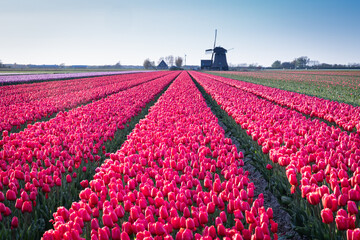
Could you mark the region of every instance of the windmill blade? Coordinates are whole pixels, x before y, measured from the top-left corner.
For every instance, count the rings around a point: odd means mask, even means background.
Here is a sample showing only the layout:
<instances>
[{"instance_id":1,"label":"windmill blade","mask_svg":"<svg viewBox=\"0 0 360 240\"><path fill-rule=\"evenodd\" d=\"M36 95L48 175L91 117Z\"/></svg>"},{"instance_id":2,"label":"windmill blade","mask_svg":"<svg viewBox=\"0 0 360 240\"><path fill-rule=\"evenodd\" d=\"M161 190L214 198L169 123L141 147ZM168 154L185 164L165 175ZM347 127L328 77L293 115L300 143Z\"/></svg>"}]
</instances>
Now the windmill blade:
<instances>
[{"instance_id":1,"label":"windmill blade","mask_svg":"<svg viewBox=\"0 0 360 240\"><path fill-rule=\"evenodd\" d=\"M208 49L204 51L206 52L204 53L208 54L214 51L212 50L214 49Z\"/></svg>"},{"instance_id":2,"label":"windmill blade","mask_svg":"<svg viewBox=\"0 0 360 240\"><path fill-rule=\"evenodd\" d=\"M215 30L215 36L214 45L213 49L215 49L216 44L217 30L216 28ZM211 61L213 64L214 51L212 53Z\"/></svg>"},{"instance_id":3,"label":"windmill blade","mask_svg":"<svg viewBox=\"0 0 360 240\"><path fill-rule=\"evenodd\" d=\"M217 29L215 29L215 34L214 47L212 48L215 48L216 44L217 33Z\"/></svg>"},{"instance_id":4,"label":"windmill blade","mask_svg":"<svg viewBox=\"0 0 360 240\"><path fill-rule=\"evenodd\" d=\"M230 48L232 49L228 49L227 51L233 50L235 48Z\"/></svg>"}]
</instances>

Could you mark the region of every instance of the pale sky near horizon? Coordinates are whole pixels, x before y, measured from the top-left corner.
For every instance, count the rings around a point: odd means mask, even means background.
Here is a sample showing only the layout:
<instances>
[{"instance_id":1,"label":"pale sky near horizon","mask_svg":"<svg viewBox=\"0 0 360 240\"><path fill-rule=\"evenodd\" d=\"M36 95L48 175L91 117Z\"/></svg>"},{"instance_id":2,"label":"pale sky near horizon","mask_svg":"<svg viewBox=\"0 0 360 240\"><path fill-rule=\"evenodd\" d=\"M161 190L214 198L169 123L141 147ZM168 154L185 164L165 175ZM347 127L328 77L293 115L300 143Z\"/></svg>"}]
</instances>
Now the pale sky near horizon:
<instances>
[{"instance_id":1,"label":"pale sky near horizon","mask_svg":"<svg viewBox=\"0 0 360 240\"><path fill-rule=\"evenodd\" d=\"M183 57L187 55L186 64L200 65L200 59L210 59L211 55L206 55L204 50L213 47L214 29L218 30L217 44L228 49L235 48L227 53L228 64L257 64L269 67L275 60L290 61L297 57L307 56L312 60L334 64L360 63L360 1L352 0L297 0L233 0L163 1L157 0L147 1L143 0L125 1L106 0L102 1L38 0L27 1L23 0L0 0L0 60L4 63L33 64L60 64L73 65L80 64L93 65L114 64L119 61L124 65L141 65L147 57L157 63L160 57L170 55Z\"/></svg>"}]
</instances>

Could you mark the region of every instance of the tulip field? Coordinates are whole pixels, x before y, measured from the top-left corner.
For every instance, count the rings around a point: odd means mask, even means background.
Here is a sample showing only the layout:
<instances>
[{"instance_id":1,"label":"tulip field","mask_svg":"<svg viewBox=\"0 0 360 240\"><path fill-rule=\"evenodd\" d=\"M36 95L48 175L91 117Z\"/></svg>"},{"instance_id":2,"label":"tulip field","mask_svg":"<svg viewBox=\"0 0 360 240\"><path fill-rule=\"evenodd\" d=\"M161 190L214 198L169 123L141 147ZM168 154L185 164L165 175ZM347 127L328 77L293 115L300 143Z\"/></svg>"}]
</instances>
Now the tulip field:
<instances>
[{"instance_id":1,"label":"tulip field","mask_svg":"<svg viewBox=\"0 0 360 240\"><path fill-rule=\"evenodd\" d=\"M52 80L66 79L70 79L84 77L93 77L97 76L114 75L130 73L134 73L134 71L121 71L119 72L91 72L73 73L69 73L47 74L22 74L12 73L0 74L0 85L29 82L47 81Z\"/></svg>"},{"instance_id":2,"label":"tulip field","mask_svg":"<svg viewBox=\"0 0 360 240\"><path fill-rule=\"evenodd\" d=\"M253 72L212 72L212 74L218 75L239 80L258 84L289 91L301 93L322 98L346 103L357 106L360 105L360 71L255 71Z\"/></svg>"},{"instance_id":3,"label":"tulip field","mask_svg":"<svg viewBox=\"0 0 360 240\"><path fill-rule=\"evenodd\" d=\"M347 89L358 89L360 73L356 72L281 72L257 73L173 71L153 71L75 76L68 79L44 78L39 82L19 83L21 76L9 75L16 84L0 86L0 239L100 239L197 239L255 240L268 239L360 239L360 108L356 103L328 97L330 93L309 92L306 81L325 88L338 89L344 95ZM282 212L268 200L270 191L292 221L284 224ZM259 182L249 164L259 172L264 182ZM304 91L294 91L293 86L300 87Z\"/></svg>"}]
</instances>

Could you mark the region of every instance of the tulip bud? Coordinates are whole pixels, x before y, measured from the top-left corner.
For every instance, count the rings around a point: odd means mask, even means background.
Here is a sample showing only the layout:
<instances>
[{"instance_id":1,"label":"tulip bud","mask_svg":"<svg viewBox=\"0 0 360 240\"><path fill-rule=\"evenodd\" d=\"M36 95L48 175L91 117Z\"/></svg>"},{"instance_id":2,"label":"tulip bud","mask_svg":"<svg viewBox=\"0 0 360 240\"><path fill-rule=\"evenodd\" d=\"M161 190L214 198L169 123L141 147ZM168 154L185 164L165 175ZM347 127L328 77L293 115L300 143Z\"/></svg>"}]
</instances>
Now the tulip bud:
<instances>
[{"instance_id":1,"label":"tulip bud","mask_svg":"<svg viewBox=\"0 0 360 240\"><path fill-rule=\"evenodd\" d=\"M247 210L245 212L245 216L247 223L250 223L248 224L256 222L256 220L253 214L254 213L252 213Z\"/></svg>"},{"instance_id":2,"label":"tulip bud","mask_svg":"<svg viewBox=\"0 0 360 240\"><path fill-rule=\"evenodd\" d=\"M13 217L11 223L11 229L13 229L18 227L18 218L17 217Z\"/></svg>"},{"instance_id":3,"label":"tulip bud","mask_svg":"<svg viewBox=\"0 0 360 240\"><path fill-rule=\"evenodd\" d=\"M356 214L358 213L358 209L356 203L352 201L348 201L347 206L348 204L348 211L351 215Z\"/></svg>"},{"instance_id":4,"label":"tulip bud","mask_svg":"<svg viewBox=\"0 0 360 240\"><path fill-rule=\"evenodd\" d=\"M267 164L266 167L269 171L270 170L274 167L270 164Z\"/></svg>"},{"instance_id":5,"label":"tulip bud","mask_svg":"<svg viewBox=\"0 0 360 240\"><path fill-rule=\"evenodd\" d=\"M227 235L226 234L226 230L225 227L221 222L218 226L217 224L217 229L218 235L223 236Z\"/></svg>"},{"instance_id":6,"label":"tulip bud","mask_svg":"<svg viewBox=\"0 0 360 240\"><path fill-rule=\"evenodd\" d=\"M208 222L208 214L205 212L200 212L199 216L199 220L200 224L207 224Z\"/></svg>"},{"instance_id":7,"label":"tulip bud","mask_svg":"<svg viewBox=\"0 0 360 240\"><path fill-rule=\"evenodd\" d=\"M110 214L104 214L102 218L103 220L103 224L108 227L111 228L113 227L113 222L112 218Z\"/></svg>"},{"instance_id":8,"label":"tulip bud","mask_svg":"<svg viewBox=\"0 0 360 240\"><path fill-rule=\"evenodd\" d=\"M16 199L16 195L14 191L10 189L8 191L7 189L6 195L6 199L10 201L15 201Z\"/></svg>"},{"instance_id":9,"label":"tulip bud","mask_svg":"<svg viewBox=\"0 0 360 240\"><path fill-rule=\"evenodd\" d=\"M345 217L341 215L337 215L335 219L336 225L338 230L343 231L348 229L348 221L347 217Z\"/></svg>"},{"instance_id":10,"label":"tulip bud","mask_svg":"<svg viewBox=\"0 0 360 240\"><path fill-rule=\"evenodd\" d=\"M209 202L207 205L207 208L206 209L208 214L213 214L215 211L215 204L213 202Z\"/></svg>"},{"instance_id":11,"label":"tulip bud","mask_svg":"<svg viewBox=\"0 0 360 240\"><path fill-rule=\"evenodd\" d=\"M23 213L26 212L27 212L31 213L32 211L32 205L31 201L25 201L22 206L22 209L21 209Z\"/></svg>"},{"instance_id":12,"label":"tulip bud","mask_svg":"<svg viewBox=\"0 0 360 240\"><path fill-rule=\"evenodd\" d=\"M321 211L321 215L322 221L326 224L332 223L333 221L333 212L330 210L332 209L326 208Z\"/></svg>"},{"instance_id":13,"label":"tulip bud","mask_svg":"<svg viewBox=\"0 0 360 240\"><path fill-rule=\"evenodd\" d=\"M320 201L320 196L318 192L311 192L307 195L307 199L309 203L313 205L317 205Z\"/></svg>"}]
</instances>

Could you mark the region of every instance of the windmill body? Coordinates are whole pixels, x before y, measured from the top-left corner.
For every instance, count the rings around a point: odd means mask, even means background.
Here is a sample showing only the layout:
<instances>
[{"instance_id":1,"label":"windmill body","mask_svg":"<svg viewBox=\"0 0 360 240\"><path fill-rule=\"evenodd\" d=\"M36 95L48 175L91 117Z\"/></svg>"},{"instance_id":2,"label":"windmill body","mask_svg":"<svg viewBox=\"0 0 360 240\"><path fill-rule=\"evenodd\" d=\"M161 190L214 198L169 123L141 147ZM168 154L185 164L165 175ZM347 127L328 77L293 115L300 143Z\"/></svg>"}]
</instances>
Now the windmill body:
<instances>
[{"instance_id":1,"label":"windmill body","mask_svg":"<svg viewBox=\"0 0 360 240\"><path fill-rule=\"evenodd\" d=\"M212 70L222 70L226 71L228 70L228 66L226 56L227 51L225 48L219 47L215 47L213 51L214 51L215 55L214 62L213 60L212 66Z\"/></svg>"},{"instance_id":2,"label":"windmill body","mask_svg":"<svg viewBox=\"0 0 360 240\"><path fill-rule=\"evenodd\" d=\"M201 60L201 69L212 70L226 71L228 70L228 66L226 56L227 51L225 48L218 46L217 48L216 45L217 30L215 30L215 37L214 46L212 49L208 49L204 52L208 53L212 53L212 55L211 60Z\"/></svg>"}]
</instances>

